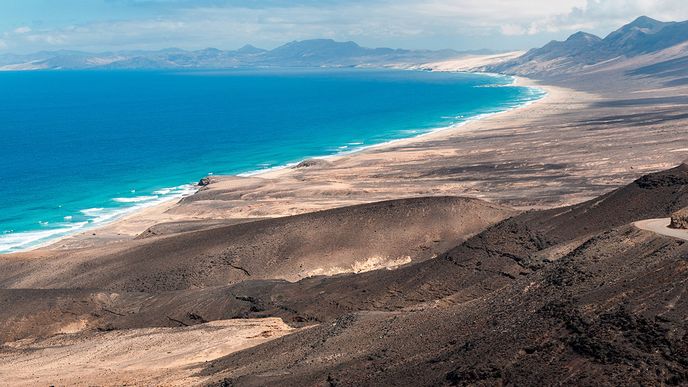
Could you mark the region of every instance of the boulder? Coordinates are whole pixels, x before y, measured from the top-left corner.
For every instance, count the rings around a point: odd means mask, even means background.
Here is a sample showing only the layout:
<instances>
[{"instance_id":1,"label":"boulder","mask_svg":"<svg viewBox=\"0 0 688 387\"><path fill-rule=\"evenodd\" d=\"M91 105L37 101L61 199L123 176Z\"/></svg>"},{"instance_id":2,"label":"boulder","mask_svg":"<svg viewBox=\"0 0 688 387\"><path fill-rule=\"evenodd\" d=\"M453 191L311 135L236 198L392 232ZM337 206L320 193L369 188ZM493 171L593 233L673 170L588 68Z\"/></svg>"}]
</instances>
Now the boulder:
<instances>
[{"instance_id":1,"label":"boulder","mask_svg":"<svg viewBox=\"0 0 688 387\"><path fill-rule=\"evenodd\" d=\"M213 178L212 180L212 177L208 176L203 178L198 182L198 186L204 187L209 185L215 182Z\"/></svg>"},{"instance_id":2,"label":"boulder","mask_svg":"<svg viewBox=\"0 0 688 387\"><path fill-rule=\"evenodd\" d=\"M676 212L671 215L671 219L670 228L679 229L688 229L688 206Z\"/></svg>"}]
</instances>

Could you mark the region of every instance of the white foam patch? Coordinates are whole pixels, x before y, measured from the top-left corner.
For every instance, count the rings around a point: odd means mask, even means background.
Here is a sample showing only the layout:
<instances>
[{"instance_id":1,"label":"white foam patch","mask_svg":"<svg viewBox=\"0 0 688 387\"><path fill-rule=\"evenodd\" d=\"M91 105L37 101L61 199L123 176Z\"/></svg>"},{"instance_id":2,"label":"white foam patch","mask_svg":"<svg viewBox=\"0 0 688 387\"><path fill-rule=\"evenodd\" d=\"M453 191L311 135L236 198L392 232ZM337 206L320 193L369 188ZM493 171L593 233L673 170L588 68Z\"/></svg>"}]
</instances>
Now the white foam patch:
<instances>
[{"instance_id":1,"label":"white foam patch","mask_svg":"<svg viewBox=\"0 0 688 387\"><path fill-rule=\"evenodd\" d=\"M90 217L99 215L105 209L103 208L88 208L90 209L85 209L80 211L83 215L88 216Z\"/></svg>"},{"instance_id":2,"label":"white foam patch","mask_svg":"<svg viewBox=\"0 0 688 387\"><path fill-rule=\"evenodd\" d=\"M186 184L185 185L181 185L172 187L167 187L159 189L160 190L153 191L153 195L161 195L180 194L186 192L189 188L190 185Z\"/></svg>"},{"instance_id":3,"label":"white foam patch","mask_svg":"<svg viewBox=\"0 0 688 387\"><path fill-rule=\"evenodd\" d=\"M166 201L187 196L193 194L198 188L190 184L175 187L163 188L154 192L150 195L125 198L114 198L113 201L132 205L127 207L111 209L95 208L81 211L84 215L93 218L87 222L71 223L72 227L42 231L14 233L10 232L0 236L0 253L5 253L29 250L47 244L56 239L107 222L113 221L122 216L143 208L156 205ZM526 86L518 86L527 89L528 96L515 101L509 106L498 111L467 117L459 115L460 122L448 126L425 130L406 130L401 132L410 136L402 139L396 139L372 145L349 147L335 150L338 154L327 156L313 156L307 157L301 160L316 158L321 159L326 159L390 144L395 142L436 132L459 127L491 116L511 111L528 106L546 97L548 93L544 90L536 87ZM238 174L238 176L252 176L272 171L294 167L298 162L285 164ZM503 78L508 83L503 86L512 86L516 78L499 74L482 73L485 75ZM85 214L89 210L99 210L100 213ZM683 149L677 149L673 152L683 151ZM359 145L356 143L349 143L349 145ZM207 176L213 176L212 171Z\"/></svg>"},{"instance_id":4,"label":"white foam patch","mask_svg":"<svg viewBox=\"0 0 688 387\"><path fill-rule=\"evenodd\" d=\"M150 195L148 196L124 197L117 198L113 198L112 200L119 203L136 203L154 200L159 198L159 196L157 195Z\"/></svg>"},{"instance_id":5,"label":"white foam patch","mask_svg":"<svg viewBox=\"0 0 688 387\"><path fill-rule=\"evenodd\" d=\"M34 248L51 241L58 237L64 236L79 230L88 224L88 222L71 223L70 225L49 230L14 233L7 233L0 236L0 253L7 253L23 251L29 248Z\"/></svg>"},{"instance_id":6,"label":"white foam patch","mask_svg":"<svg viewBox=\"0 0 688 387\"><path fill-rule=\"evenodd\" d=\"M132 198L115 198L114 201L128 205L123 207L109 208L99 207L80 210L80 213L90 219L80 222L68 222L55 224L55 228L47 230L20 232L16 233L7 229L0 237L0 254L26 251L54 243L58 239L99 226L118 219L123 216L144 208L157 205L167 201L188 196L196 192L197 187L192 184L169 187L169 195L151 195ZM64 220L71 220L72 216L66 216Z\"/></svg>"}]
</instances>

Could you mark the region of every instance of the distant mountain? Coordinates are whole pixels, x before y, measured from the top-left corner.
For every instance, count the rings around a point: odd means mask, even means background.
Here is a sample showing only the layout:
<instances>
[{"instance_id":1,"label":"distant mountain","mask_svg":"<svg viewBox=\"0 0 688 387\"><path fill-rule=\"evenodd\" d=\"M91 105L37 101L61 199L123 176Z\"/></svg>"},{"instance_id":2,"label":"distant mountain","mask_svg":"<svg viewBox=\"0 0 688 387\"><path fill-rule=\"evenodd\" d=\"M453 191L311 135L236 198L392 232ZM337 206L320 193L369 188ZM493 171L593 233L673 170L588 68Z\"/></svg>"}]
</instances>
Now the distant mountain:
<instances>
[{"instance_id":1,"label":"distant mountain","mask_svg":"<svg viewBox=\"0 0 688 387\"><path fill-rule=\"evenodd\" d=\"M643 16L611 33L603 39L591 34L579 32L571 36L565 41L553 41L540 48L531 50L521 57L494 67L489 70L494 71L530 75L534 74L547 75L575 72L590 66L613 60L620 60L653 53L669 49L683 43L688 43L688 22L663 22Z\"/></svg>"},{"instance_id":2,"label":"distant mountain","mask_svg":"<svg viewBox=\"0 0 688 387\"><path fill-rule=\"evenodd\" d=\"M266 52L267 50L255 47L249 44L248 44L237 50L236 51L237 53L242 54L252 55L253 54L260 54Z\"/></svg>"},{"instance_id":3,"label":"distant mountain","mask_svg":"<svg viewBox=\"0 0 688 387\"><path fill-rule=\"evenodd\" d=\"M41 52L28 55L0 55L0 70L116 69L179 69L186 68L209 69L222 69L256 67L354 67L377 66L400 66L449 59L477 52L461 52L450 50L408 50L384 48L364 48L353 42L339 42L327 39L318 39L292 42L271 50L266 50L247 45L237 50L227 51L214 48L192 51L173 48L155 51L130 51L95 53L68 51Z\"/></svg>"}]
</instances>

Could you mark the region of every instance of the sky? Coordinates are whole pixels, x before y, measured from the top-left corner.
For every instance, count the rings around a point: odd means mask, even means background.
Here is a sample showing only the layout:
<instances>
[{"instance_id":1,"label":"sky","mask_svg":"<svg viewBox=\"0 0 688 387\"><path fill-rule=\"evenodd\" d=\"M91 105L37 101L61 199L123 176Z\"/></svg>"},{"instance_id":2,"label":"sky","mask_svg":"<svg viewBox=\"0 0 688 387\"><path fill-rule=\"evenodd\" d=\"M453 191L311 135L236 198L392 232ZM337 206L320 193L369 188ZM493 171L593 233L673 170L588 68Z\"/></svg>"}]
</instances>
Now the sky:
<instances>
[{"instance_id":1,"label":"sky","mask_svg":"<svg viewBox=\"0 0 688 387\"><path fill-rule=\"evenodd\" d=\"M193 49L208 48L233 49L249 44L269 49L290 41L317 38L329 38L341 41L353 40L364 46L377 47L473 50L485 48L498 50L523 49L540 46L554 39L564 39L573 32L582 30L603 36L638 16L645 15L666 21L688 19L688 8L683 0L125 0L0 0L0 52L25 53L46 50L114 51L119 50L176 48Z\"/></svg>"}]
</instances>

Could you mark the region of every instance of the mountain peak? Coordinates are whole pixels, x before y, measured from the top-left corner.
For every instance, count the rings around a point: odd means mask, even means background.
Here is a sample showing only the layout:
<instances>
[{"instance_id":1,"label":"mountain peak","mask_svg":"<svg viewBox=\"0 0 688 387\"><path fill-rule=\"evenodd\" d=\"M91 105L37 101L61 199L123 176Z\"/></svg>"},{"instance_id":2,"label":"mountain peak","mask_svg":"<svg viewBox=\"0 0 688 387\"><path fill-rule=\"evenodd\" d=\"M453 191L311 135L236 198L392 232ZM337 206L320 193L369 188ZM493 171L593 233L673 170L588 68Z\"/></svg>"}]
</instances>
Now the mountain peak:
<instances>
[{"instance_id":1,"label":"mountain peak","mask_svg":"<svg viewBox=\"0 0 688 387\"><path fill-rule=\"evenodd\" d=\"M646 16L640 16L632 22L611 33L607 38L617 39L623 36L624 38L630 34L642 33L647 34L653 34L658 32L668 25L673 24L659 21Z\"/></svg>"},{"instance_id":2,"label":"mountain peak","mask_svg":"<svg viewBox=\"0 0 688 387\"><path fill-rule=\"evenodd\" d=\"M608 35L603 39L591 34L580 32L571 35L565 42L553 41L540 48L530 50L523 56L491 68L490 71L515 73L519 72L524 75L539 74L561 74L579 71L587 66L599 64L607 61L616 59L620 61L633 57L657 52L688 43L688 21L680 22L664 22L645 16L641 16ZM683 47L678 47L673 51L682 52Z\"/></svg>"},{"instance_id":3,"label":"mountain peak","mask_svg":"<svg viewBox=\"0 0 688 387\"><path fill-rule=\"evenodd\" d=\"M311 39L313 40L294 41L274 49L269 54L275 55L304 58L307 57L313 58L314 57L324 58L325 57L338 58L358 56L363 55L370 50L361 47L354 42L338 42L331 39Z\"/></svg>"},{"instance_id":4,"label":"mountain peak","mask_svg":"<svg viewBox=\"0 0 688 387\"><path fill-rule=\"evenodd\" d=\"M237 52L243 53L246 54L255 54L264 52L265 50L256 47L250 44L247 44L237 50Z\"/></svg>"},{"instance_id":5,"label":"mountain peak","mask_svg":"<svg viewBox=\"0 0 688 387\"><path fill-rule=\"evenodd\" d=\"M609 34L604 40L609 50L618 54L625 55L634 55L638 53L656 51L668 47L681 41L685 41L688 37L683 32L679 31L672 32L666 29L677 24L672 22L662 22L646 16L640 16L632 22Z\"/></svg>"},{"instance_id":6,"label":"mountain peak","mask_svg":"<svg viewBox=\"0 0 688 387\"><path fill-rule=\"evenodd\" d=\"M586 42L598 42L602 40L602 39L595 35L588 33L580 31L570 36L566 41L569 42L583 41Z\"/></svg>"},{"instance_id":7,"label":"mountain peak","mask_svg":"<svg viewBox=\"0 0 688 387\"><path fill-rule=\"evenodd\" d=\"M665 23L649 17L647 16L640 16L632 22L625 27L633 27L647 29L653 29L661 25L665 24Z\"/></svg>"},{"instance_id":8,"label":"mountain peak","mask_svg":"<svg viewBox=\"0 0 688 387\"><path fill-rule=\"evenodd\" d=\"M352 41L342 42L336 41L332 39L312 39L308 40L294 41L285 45L286 46L300 46L319 47L340 46L361 47L356 43Z\"/></svg>"}]
</instances>

